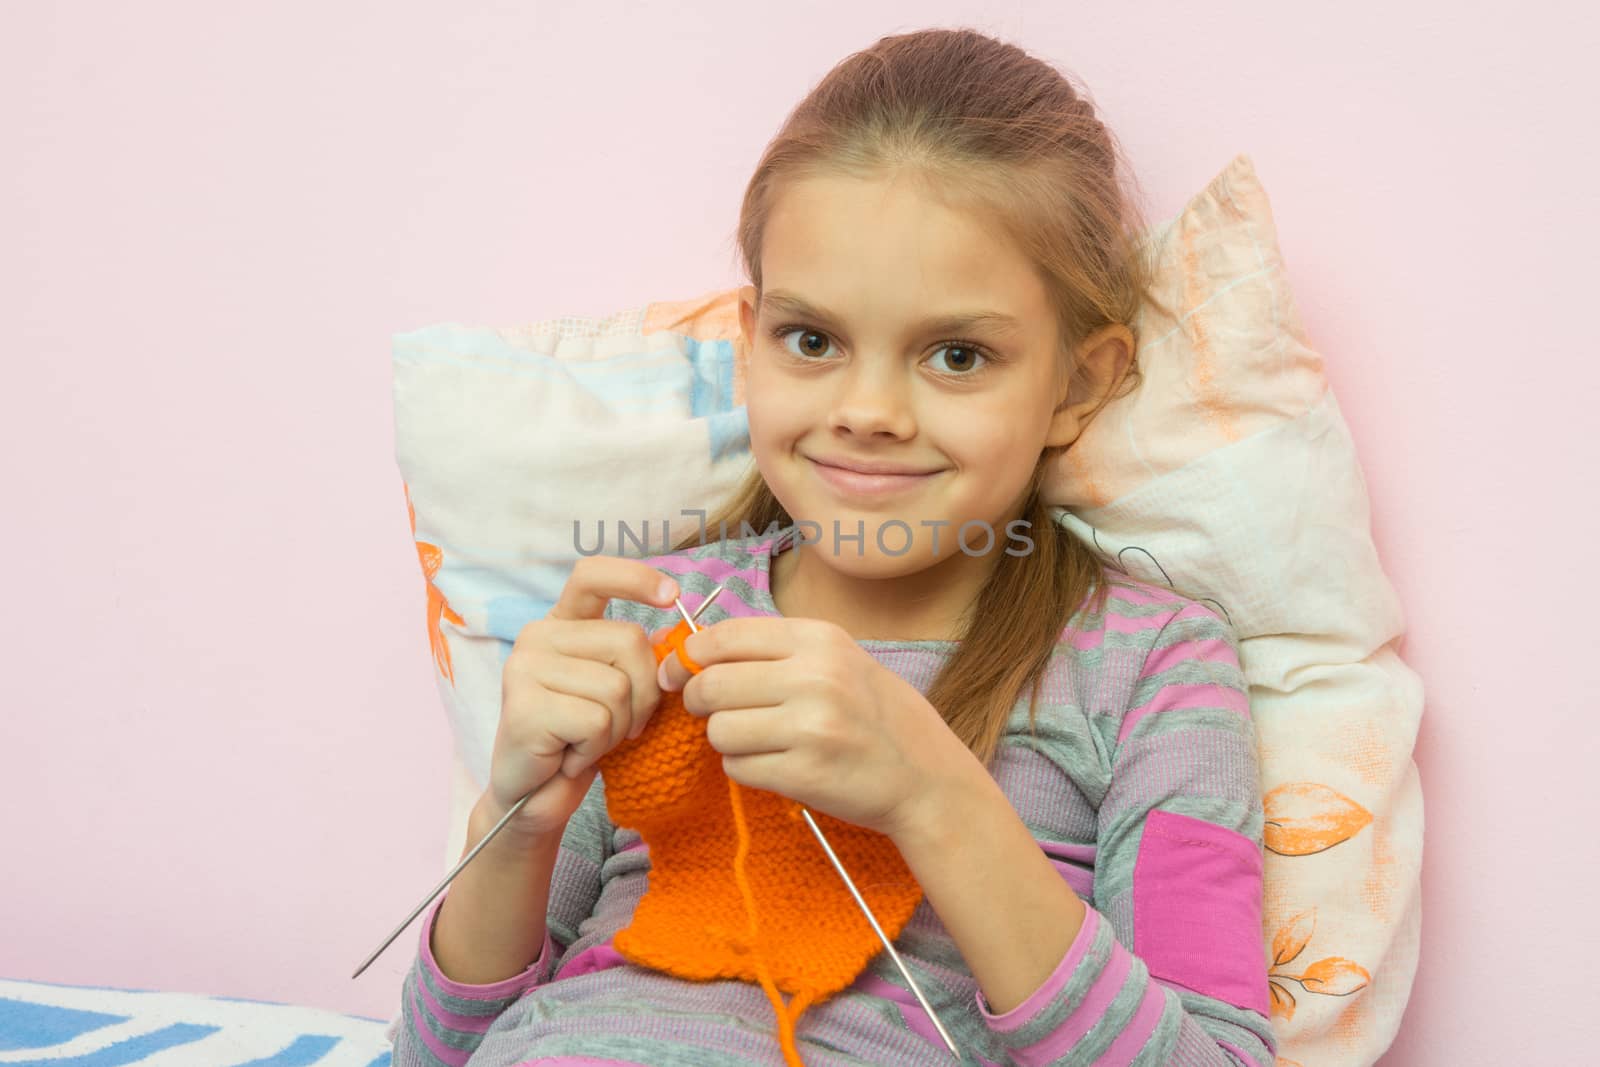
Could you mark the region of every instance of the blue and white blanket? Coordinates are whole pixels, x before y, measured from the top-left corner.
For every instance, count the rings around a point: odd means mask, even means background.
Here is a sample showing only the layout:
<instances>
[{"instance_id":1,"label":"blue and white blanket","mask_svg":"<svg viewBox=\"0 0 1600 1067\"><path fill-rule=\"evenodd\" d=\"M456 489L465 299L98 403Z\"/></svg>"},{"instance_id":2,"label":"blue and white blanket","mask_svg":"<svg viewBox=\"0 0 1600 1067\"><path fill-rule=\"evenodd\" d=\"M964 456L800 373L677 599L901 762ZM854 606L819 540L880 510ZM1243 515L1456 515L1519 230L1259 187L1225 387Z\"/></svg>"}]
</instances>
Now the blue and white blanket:
<instances>
[{"instance_id":1,"label":"blue and white blanket","mask_svg":"<svg viewBox=\"0 0 1600 1067\"><path fill-rule=\"evenodd\" d=\"M389 1022L316 1008L199 994L117 989L0 979L0 1067L235 1067L388 1067L391 1061Z\"/></svg>"}]
</instances>

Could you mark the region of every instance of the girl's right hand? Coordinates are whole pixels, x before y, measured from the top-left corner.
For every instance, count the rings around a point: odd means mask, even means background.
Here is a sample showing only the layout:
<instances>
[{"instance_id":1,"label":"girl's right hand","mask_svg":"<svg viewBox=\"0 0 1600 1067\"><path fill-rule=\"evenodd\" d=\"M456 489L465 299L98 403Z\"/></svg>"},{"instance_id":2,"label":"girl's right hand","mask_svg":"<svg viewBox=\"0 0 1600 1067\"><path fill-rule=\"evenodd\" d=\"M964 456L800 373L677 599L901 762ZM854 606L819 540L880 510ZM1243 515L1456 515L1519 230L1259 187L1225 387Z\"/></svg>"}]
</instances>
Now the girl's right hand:
<instances>
[{"instance_id":1,"label":"girl's right hand","mask_svg":"<svg viewBox=\"0 0 1600 1067\"><path fill-rule=\"evenodd\" d=\"M670 609L679 591L677 584L641 559L589 555L577 561L557 602L545 617L522 627L504 668L501 711L492 756L489 785L479 802L496 821L530 790L533 795L504 830L528 841L561 833L595 778L597 761L627 738L641 733L662 699L652 641L662 639L670 626L650 636L636 623L602 617L613 596Z\"/></svg>"}]
</instances>

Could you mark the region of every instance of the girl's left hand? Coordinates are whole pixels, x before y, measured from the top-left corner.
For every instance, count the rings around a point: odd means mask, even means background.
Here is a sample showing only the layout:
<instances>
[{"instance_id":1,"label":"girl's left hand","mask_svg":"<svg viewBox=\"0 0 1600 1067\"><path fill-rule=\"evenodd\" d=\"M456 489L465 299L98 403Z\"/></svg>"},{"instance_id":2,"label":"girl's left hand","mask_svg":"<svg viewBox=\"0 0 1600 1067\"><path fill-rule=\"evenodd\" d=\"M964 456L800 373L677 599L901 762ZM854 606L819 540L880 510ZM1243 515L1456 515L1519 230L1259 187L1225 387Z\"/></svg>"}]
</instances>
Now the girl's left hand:
<instances>
[{"instance_id":1,"label":"girl's left hand","mask_svg":"<svg viewBox=\"0 0 1600 1067\"><path fill-rule=\"evenodd\" d=\"M681 689L684 708L692 714L707 716L707 741L722 755L725 774L742 785L769 790L830 815L893 837L938 818L931 803L949 801L951 792L974 772L988 773L917 688L882 665L838 625L820 619L767 617L727 618L686 637L683 649L704 670L692 675L673 654L661 664L666 689Z\"/></svg>"}]
</instances>

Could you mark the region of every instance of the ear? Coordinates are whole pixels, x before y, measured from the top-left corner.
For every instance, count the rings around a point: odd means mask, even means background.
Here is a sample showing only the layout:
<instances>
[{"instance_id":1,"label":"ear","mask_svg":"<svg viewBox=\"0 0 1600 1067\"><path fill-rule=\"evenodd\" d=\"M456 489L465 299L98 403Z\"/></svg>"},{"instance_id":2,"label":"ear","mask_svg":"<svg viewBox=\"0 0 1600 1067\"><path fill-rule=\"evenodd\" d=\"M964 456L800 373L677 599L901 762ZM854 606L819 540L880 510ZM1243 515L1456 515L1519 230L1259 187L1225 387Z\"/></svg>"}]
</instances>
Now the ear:
<instances>
[{"instance_id":1,"label":"ear","mask_svg":"<svg viewBox=\"0 0 1600 1067\"><path fill-rule=\"evenodd\" d=\"M1132 332L1124 325L1115 322L1097 330L1079 345L1073 357L1076 373L1068 385L1065 396L1053 414L1047 434L1046 447L1063 447L1076 440L1097 410L1113 395L1131 366L1134 346Z\"/></svg>"},{"instance_id":2,"label":"ear","mask_svg":"<svg viewBox=\"0 0 1600 1067\"><path fill-rule=\"evenodd\" d=\"M741 332L745 350L749 352L755 333L757 316L756 312L757 290L753 285L745 285L739 289L739 315Z\"/></svg>"}]
</instances>

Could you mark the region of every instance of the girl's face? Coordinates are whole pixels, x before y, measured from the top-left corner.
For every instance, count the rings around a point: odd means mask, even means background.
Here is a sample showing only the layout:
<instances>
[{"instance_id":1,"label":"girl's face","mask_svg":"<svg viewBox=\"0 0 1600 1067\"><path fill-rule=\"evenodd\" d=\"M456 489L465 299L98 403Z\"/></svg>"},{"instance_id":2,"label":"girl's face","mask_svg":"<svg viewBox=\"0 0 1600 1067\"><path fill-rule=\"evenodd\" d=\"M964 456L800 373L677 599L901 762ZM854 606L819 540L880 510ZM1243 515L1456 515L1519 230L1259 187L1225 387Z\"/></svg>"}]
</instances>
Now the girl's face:
<instances>
[{"instance_id":1,"label":"girl's face","mask_svg":"<svg viewBox=\"0 0 1600 1067\"><path fill-rule=\"evenodd\" d=\"M831 568L866 578L908 574L955 555L980 556L994 533L989 558L1027 544L1008 537L1006 523L1019 514L1027 484L1044 446L1069 443L1079 433L1078 407L1058 409L1066 387L1054 314L1033 266L995 232L915 191L912 183L831 178L790 183L779 197L764 236L762 307L756 308L754 286L742 290L740 314L748 355L746 394L752 451L764 479L793 519L818 524L810 530ZM832 465L887 466L916 475L884 479L879 488ZM861 541L835 541L835 521L842 537L865 531ZM937 321L975 315L988 318L965 323Z\"/></svg>"}]
</instances>

